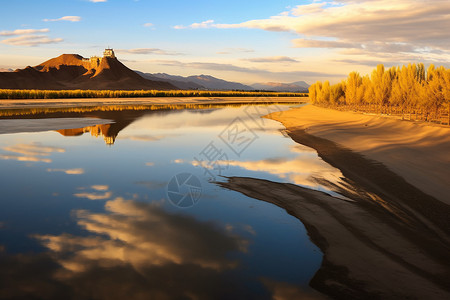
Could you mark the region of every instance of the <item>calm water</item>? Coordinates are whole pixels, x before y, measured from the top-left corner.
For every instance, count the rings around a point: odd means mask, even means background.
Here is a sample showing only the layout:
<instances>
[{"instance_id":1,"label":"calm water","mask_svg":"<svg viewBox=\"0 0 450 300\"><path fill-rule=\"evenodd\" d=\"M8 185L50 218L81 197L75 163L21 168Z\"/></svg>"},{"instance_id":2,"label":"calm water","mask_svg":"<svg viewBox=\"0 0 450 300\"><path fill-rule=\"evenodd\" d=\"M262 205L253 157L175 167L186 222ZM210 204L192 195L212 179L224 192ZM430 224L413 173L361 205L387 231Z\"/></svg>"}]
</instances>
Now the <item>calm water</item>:
<instances>
[{"instance_id":1,"label":"calm water","mask_svg":"<svg viewBox=\"0 0 450 300\"><path fill-rule=\"evenodd\" d=\"M284 284L308 291L308 283L321 264L322 255L319 249L311 243L301 222L276 206L219 187L214 181L226 180L223 176L243 176L296 184L326 191L314 178L324 178L335 183L342 174L318 158L315 151L297 144L283 135L282 126L275 121L259 118L269 112L286 110L288 106L273 106L252 106L183 110L60 113L30 117L20 120L0 120L0 189L0 298L26 297L35 296L44 299L116 299L189 298L210 299L271 298L274 284Z\"/></svg>"}]
</instances>

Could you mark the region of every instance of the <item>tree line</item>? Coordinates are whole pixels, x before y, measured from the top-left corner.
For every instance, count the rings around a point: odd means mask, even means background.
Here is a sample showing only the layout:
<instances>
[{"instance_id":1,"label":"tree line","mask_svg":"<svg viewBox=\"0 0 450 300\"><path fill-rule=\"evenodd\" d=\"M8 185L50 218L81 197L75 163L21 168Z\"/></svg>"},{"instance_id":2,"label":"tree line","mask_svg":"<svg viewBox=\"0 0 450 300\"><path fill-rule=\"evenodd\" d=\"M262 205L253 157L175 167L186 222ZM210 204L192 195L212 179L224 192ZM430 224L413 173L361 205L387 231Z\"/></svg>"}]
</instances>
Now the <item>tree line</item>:
<instances>
[{"instance_id":1,"label":"tree line","mask_svg":"<svg viewBox=\"0 0 450 300\"><path fill-rule=\"evenodd\" d=\"M442 66L438 67L431 65L426 69L423 63L404 65L400 67L392 67L386 70L383 64L378 65L370 75L362 76L357 72L351 72L346 79L339 83L332 85L328 81L322 82L318 81L309 87L309 96L312 103L321 106L355 110L383 114L397 114L410 119L441 122L442 117L446 117L445 123L450 124L450 70Z\"/></svg>"}]
</instances>

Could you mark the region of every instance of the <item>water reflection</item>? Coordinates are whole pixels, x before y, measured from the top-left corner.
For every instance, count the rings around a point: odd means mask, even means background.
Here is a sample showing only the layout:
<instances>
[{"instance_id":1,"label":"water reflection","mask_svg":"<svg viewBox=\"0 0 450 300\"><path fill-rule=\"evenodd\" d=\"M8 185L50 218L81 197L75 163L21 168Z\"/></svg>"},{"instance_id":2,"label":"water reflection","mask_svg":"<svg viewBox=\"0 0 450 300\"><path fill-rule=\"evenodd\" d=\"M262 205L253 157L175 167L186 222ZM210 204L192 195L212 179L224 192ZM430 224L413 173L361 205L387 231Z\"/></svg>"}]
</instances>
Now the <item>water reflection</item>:
<instances>
[{"instance_id":1,"label":"water reflection","mask_svg":"<svg viewBox=\"0 0 450 300\"><path fill-rule=\"evenodd\" d=\"M222 228L211 222L201 222L191 217L165 212L158 203L145 203L117 198L105 203L106 213L94 213L84 210L76 211L77 224L94 235L76 236L71 234L51 235L35 235L34 238L40 241L50 251L36 255L0 255L0 263L2 267L0 273L2 295L8 298L18 298L39 295L45 299L87 299L93 296L98 299L168 299L183 298L206 299L227 299L246 296L253 298L246 290L245 283L225 272L238 267L239 261L229 257L229 252L247 252L248 244L247 240Z\"/></svg>"},{"instance_id":2,"label":"water reflection","mask_svg":"<svg viewBox=\"0 0 450 300\"><path fill-rule=\"evenodd\" d=\"M282 299L282 295L308 293L308 282L320 265L322 255L310 241L302 224L278 208L235 192L219 189L204 176L202 168L192 165L193 158L212 140L219 143L218 135L237 116L260 137L239 156L229 151L230 164L226 176L236 174L306 184L311 176L340 176L332 169L327 169L323 162L301 163L301 159L317 160L313 152L303 153L279 133L281 126L269 120L261 121L246 113L245 107L232 107L192 110L109 110L96 108L83 111L67 109L24 114L24 122L33 117L39 123L48 122L47 117L71 120L72 128L46 126L46 132L0 135L1 156L34 157L23 164L19 159L3 158L0 163L3 176L0 184L3 194L0 204L0 219L5 225L0 231L0 292L7 298L31 298L37 294L46 299L165 299L169 298L220 299L271 299L273 294ZM180 210L165 201L167 184L173 176L182 172L194 173L201 181L204 197L191 209ZM83 123L84 118L97 119L99 124ZM299 170L290 173L286 170L291 163ZM92 137L103 137L108 147L100 140ZM226 145L216 144L225 150Z\"/></svg>"},{"instance_id":3,"label":"water reflection","mask_svg":"<svg viewBox=\"0 0 450 300\"><path fill-rule=\"evenodd\" d=\"M53 159L47 158L53 153L64 153L66 149L59 147L45 146L38 142L34 142L29 144L17 144L10 146L6 146L1 149L7 153L3 154L0 154L0 159L10 160L14 160L26 162L40 162L51 163Z\"/></svg>"}]
</instances>

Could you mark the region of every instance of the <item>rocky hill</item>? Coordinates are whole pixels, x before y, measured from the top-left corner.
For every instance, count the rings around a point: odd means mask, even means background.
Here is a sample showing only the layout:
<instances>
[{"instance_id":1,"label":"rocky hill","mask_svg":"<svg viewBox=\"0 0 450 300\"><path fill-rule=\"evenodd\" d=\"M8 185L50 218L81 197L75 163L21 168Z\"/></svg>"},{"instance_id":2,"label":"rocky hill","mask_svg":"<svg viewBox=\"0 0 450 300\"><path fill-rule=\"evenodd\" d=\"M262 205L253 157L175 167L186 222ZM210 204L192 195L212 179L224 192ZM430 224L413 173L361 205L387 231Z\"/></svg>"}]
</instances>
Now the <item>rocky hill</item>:
<instances>
[{"instance_id":1,"label":"rocky hill","mask_svg":"<svg viewBox=\"0 0 450 300\"><path fill-rule=\"evenodd\" d=\"M0 72L0 88L7 89L54 89L59 90L63 89L124 90L156 89L161 90L179 89L168 82L157 80L152 80L144 78L124 65L114 56L94 57L86 59L79 55L75 54L64 54L34 67L29 66L24 69L19 69L13 72Z\"/></svg>"}]
</instances>

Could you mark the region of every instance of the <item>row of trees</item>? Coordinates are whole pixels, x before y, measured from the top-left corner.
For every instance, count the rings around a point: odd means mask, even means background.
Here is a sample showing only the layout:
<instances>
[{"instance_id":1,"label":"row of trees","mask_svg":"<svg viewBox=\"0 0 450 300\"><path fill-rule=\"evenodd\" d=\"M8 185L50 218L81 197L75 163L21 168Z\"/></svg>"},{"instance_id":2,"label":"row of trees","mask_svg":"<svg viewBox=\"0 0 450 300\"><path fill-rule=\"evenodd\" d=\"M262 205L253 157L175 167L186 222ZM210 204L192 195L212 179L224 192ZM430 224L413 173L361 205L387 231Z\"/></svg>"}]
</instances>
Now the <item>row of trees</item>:
<instances>
[{"instance_id":1,"label":"row of trees","mask_svg":"<svg viewBox=\"0 0 450 300\"><path fill-rule=\"evenodd\" d=\"M336 107L378 113L401 114L402 118L407 114L409 118L422 119L428 121L436 120L440 121L443 115L447 115L446 123L450 123L450 70L442 66L437 68L432 64L426 70L423 63L397 67L387 69L381 64L369 75L363 77L357 72L350 73L347 79L334 85L330 85L328 81L315 83L309 87L309 95L313 104L329 107Z\"/></svg>"}]
</instances>

